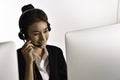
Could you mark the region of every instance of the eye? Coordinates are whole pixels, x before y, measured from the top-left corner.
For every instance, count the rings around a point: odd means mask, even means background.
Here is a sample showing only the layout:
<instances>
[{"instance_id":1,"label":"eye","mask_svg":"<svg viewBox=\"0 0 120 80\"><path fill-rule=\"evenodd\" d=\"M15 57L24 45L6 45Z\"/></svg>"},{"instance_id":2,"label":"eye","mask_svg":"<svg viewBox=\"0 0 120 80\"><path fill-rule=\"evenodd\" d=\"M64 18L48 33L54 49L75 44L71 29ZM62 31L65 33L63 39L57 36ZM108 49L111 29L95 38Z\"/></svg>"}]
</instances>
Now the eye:
<instances>
[{"instance_id":1,"label":"eye","mask_svg":"<svg viewBox=\"0 0 120 80\"><path fill-rule=\"evenodd\" d=\"M47 33L48 31L48 29L44 30L44 33Z\"/></svg>"},{"instance_id":2,"label":"eye","mask_svg":"<svg viewBox=\"0 0 120 80\"><path fill-rule=\"evenodd\" d=\"M39 33L33 33L34 37L35 36L39 35Z\"/></svg>"}]
</instances>

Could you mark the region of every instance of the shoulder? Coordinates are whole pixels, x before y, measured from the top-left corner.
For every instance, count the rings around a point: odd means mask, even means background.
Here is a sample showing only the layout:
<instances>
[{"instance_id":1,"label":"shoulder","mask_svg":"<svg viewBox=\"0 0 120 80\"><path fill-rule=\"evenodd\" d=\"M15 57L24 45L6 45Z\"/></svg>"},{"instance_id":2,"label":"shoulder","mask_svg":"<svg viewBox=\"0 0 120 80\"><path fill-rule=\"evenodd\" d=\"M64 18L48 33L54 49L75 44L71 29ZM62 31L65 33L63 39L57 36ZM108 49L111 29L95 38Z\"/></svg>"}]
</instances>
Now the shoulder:
<instances>
[{"instance_id":1,"label":"shoulder","mask_svg":"<svg viewBox=\"0 0 120 80\"><path fill-rule=\"evenodd\" d=\"M55 60L59 59L63 59L64 58L62 49L59 47L52 45L47 45L46 47L49 54L49 56L53 58L54 56L54 59L57 59Z\"/></svg>"},{"instance_id":2,"label":"shoulder","mask_svg":"<svg viewBox=\"0 0 120 80\"><path fill-rule=\"evenodd\" d=\"M62 56L63 54L63 52L61 48L53 45L46 45L47 50L50 55L53 56Z\"/></svg>"},{"instance_id":3,"label":"shoulder","mask_svg":"<svg viewBox=\"0 0 120 80\"><path fill-rule=\"evenodd\" d=\"M21 49L23 48L19 48L18 50L17 48L17 52L18 60L23 60L24 58L21 52Z\"/></svg>"},{"instance_id":4,"label":"shoulder","mask_svg":"<svg viewBox=\"0 0 120 80\"><path fill-rule=\"evenodd\" d=\"M21 48L20 48L16 50L18 51L16 52L21 52Z\"/></svg>"},{"instance_id":5,"label":"shoulder","mask_svg":"<svg viewBox=\"0 0 120 80\"><path fill-rule=\"evenodd\" d=\"M21 48L20 48L18 49L17 50L17 55L21 55Z\"/></svg>"},{"instance_id":6,"label":"shoulder","mask_svg":"<svg viewBox=\"0 0 120 80\"><path fill-rule=\"evenodd\" d=\"M48 50L57 51L62 51L62 49L60 47L52 45L46 45L46 47Z\"/></svg>"},{"instance_id":7,"label":"shoulder","mask_svg":"<svg viewBox=\"0 0 120 80\"><path fill-rule=\"evenodd\" d=\"M56 49L62 49L60 47L53 45L46 45L47 48Z\"/></svg>"}]
</instances>

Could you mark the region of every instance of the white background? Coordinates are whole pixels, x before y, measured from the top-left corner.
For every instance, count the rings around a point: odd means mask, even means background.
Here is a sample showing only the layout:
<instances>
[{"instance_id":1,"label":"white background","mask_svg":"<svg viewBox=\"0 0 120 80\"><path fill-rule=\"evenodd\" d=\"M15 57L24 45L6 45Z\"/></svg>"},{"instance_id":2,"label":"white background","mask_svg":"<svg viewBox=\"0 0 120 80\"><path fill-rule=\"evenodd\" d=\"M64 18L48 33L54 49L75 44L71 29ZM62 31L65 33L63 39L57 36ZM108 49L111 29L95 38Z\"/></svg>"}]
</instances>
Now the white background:
<instances>
[{"instance_id":1,"label":"white background","mask_svg":"<svg viewBox=\"0 0 120 80\"><path fill-rule=\"evenodd\" d=\"M83 29L83 28L98 27L104 25L113 24L117 23L119 19L118 18L118 0L11 0L13 1L7 0L0 0L0 38L0 42L12 40L13 41L16 43L16 48L20 48L23 44L23 41L18 38L18 34L19 30L18 21L21 14L21 8L22 6L30 3L34 5L34 7L39 8L45 11L48 16L49 20L50 24L51 22L51 27L52 29L50 33L50 37L48 43L48 44L52 44L61 47L64 53L64 55L66 55L65 50L65 33L72 30Z\"/></svg>"}]
</instances>

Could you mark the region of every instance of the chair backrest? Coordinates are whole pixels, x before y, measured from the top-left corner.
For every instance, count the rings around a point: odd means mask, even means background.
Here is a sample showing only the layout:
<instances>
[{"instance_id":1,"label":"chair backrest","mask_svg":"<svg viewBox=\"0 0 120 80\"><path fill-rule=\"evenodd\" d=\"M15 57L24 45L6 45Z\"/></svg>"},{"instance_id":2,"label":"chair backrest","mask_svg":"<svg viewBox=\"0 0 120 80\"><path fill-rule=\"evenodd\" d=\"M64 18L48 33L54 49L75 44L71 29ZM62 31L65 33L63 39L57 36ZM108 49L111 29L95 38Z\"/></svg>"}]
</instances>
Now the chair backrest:
<instances>
[{"instance_id":1,"label":"chair backrest","mask_svg":"<svg viewBox=\"0 0 120 80\"><path fill-rule=\"evenodd\" d=\"M18 80L18 71L17 56L16 52L15 43L13 41L10 41L6 42L1 42L0 45L0 80Z\"/></svg>"}]
</instances>

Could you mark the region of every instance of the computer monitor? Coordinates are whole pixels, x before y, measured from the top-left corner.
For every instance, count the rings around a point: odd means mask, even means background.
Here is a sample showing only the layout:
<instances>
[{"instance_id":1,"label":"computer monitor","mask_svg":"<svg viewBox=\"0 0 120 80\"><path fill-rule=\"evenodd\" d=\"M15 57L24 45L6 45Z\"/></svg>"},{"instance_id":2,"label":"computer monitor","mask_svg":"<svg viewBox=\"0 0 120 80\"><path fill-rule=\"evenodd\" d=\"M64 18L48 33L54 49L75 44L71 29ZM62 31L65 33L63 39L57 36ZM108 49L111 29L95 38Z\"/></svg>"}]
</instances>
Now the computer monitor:
<instances>
[{"instance_id":1,"label":"computer monitor","mask_svg":"<svg viewBox=\"0 0 120 80\"><path fill-rule=\"evenodd\" d=\"M100 27L92 28L80 30L67 32L66 35L65 40L66 38L66 54L67 62L68 76L68 80L120 80L120 24L113 24L115 25L111 25Z\"/></svg>"},{"instance_id":2,"label":"computer monitor","mask_svg":"<svg viewBox=\"0 0 120 80\"><path fill-rule=\"evenodd\" d=\"M18 68L17 59L17 55L15 47L15 43L12 41L9 41L5 42L0 42L0 80L18 80Z\"/></svg>"}]
</instances>

